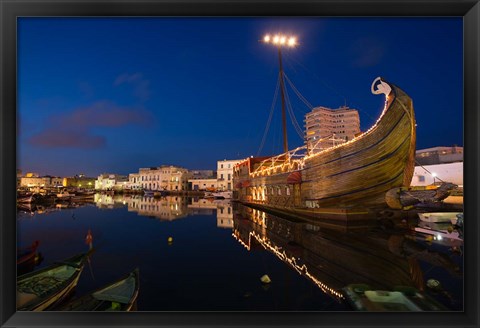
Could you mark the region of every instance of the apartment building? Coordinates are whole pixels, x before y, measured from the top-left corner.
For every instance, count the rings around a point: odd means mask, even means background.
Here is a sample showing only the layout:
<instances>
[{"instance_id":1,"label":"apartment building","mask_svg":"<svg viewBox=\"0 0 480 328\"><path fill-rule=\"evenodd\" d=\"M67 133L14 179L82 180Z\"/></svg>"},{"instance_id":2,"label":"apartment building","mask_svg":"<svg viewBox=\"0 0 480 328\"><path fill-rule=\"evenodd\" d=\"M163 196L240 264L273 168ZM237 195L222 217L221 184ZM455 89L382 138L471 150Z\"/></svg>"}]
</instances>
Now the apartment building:
<instances>
[{"instance_id":1,"label":"apartment building","mask_svg":"<svg viewBox=\"0 0 480 328\"><path fill-rule=\"evenodd\" d=\"M99 176L98 177L94 184L96 190L106 190L123 189L128 183L128 177L126 176L115 174L103 174Z\"/></svg>"},{"instance_id":2,"label":"apartment building","mask_svg":"<svg viewBox=\"0 0 480 328\"><path fill-rule=\"evenodd\" d=\"M156 190L160 191L164 190L171 191L184 191L188 190L188 180L191 176L191 173L185 168L174 166L163 165L158 167L142 168L139 169L138 175L132 176L133 179L137 181L136 185L145 190Z\"/></svg>"},{"instance_id":3,"label":"apartment building","mask_svg":"<svg viewBox=\"0 0 480 328\"><path fill-rule=\"evenodd\" d=\"M233 190L233 166L243 160L229 160L223 159L225 160L217 161L217 190Z\"/></svg>"},{"instance_id":4,"label":"apartment building","mask_svg":"<svg viewBox=\"0 0 480 328\"><path fill-rule=\"evenodd\" d=\"M306 114L304 119L305 125L305 142L310 152L311 151L317 151L334 146L352 139L360 132L360 118L357 110L345 106L335 109L320 106L312 109L312 111Z\"/></svg>"}]
</instances>

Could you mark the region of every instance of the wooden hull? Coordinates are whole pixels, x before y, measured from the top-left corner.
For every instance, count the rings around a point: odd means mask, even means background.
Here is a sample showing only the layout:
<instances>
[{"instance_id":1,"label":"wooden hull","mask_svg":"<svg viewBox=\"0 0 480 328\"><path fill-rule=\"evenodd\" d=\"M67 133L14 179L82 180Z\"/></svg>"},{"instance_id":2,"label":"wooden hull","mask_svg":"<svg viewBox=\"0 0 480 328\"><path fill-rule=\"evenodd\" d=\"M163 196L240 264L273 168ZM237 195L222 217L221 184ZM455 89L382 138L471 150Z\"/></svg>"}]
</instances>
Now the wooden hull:
<instances>
[{"instance_id":1,"label":"wooden hull","mask_svg":"<svg viewBox=\"0 0 480 328\"><path fill-rule=\"evenodd\" d=\"M139 287L139 270L136 269L125 277L111 284L107 285L79 298L72 301L57 309L60 311L134 311L136 308L136 301L138 297ZM129 284L131 288L130 287L126 293L124 285ZM117 302L118 308L112 306L112 302ZM120 296L126 299L123 301L117 300ZM108 296L103 294L108 293Z\"/></svg>"},{"instance_id":2,"label":"wooden hull","mask_svg":"<svg viewBox=\"0 0 480 328\"><path fill-rule=\"evenodd\" d=\"M57 263L37 271L17 277L17 310L22 311L41 311L49 309L64 300L75 288L78 282L79 278L89 254L87 253L70 258L61 263Z\"/></svg>"},{"instance_id":3,"label":"wooden hull","mask_svg":"<svg viewBox=\"0 0 480 328\"><path fill-rule=\"evenodd\" d=\"M32 271L37 263L37 249L40 241L35 241L32 245L24 249L20 249L17 253L17 272L21 274L26 273Z\"/></svg>"},{"instance_id":4,"label":"wooden hull","mask_svg":"<svg viewBox=\"0 0 480 328\"><path fill-rule=\"evenodd\" d=\"M415 120L412 102L409 96L397 87L382 81L393 89L387 97L384 111L375 125L366 132L346 143L297 159L293 159L285 154L283 161L278 161L278 165L267 166L265 160L261 161L251 158L236 165L234 173L234 183L237 200L247 204L261 204L267 207L294 208L368 208L378 206L386 206L385 195L392 188L409 186L414 170L415 147L416 139Z\"/></svg>"}]
</instances>

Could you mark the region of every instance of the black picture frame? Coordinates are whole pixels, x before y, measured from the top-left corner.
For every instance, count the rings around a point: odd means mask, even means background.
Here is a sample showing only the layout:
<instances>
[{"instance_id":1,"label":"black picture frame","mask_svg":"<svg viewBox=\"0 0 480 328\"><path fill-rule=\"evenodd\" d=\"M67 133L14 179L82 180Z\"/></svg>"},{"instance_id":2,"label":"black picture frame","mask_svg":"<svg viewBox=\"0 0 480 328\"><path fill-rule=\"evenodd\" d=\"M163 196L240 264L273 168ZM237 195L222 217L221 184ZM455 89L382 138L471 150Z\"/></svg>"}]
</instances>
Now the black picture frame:
<instances>
[{"instance_id":1,"label":"black picture frame","mask_svg":"<svg viewBox=\"0 0 480 328\"><path fill-rule=\"evenodd\" d=\"M479 327L478 303L479 295L478 275L479 251L478 205L479 201L478 185L480 125L479 117L480 5L477 0L421 0L417 1L337 0L275 0L271 1L199 0L153 0L139 1L131 0L95 1L67 0L63 1L37 0L24 1L0 0L1 41L0 140L2 150L0 173L1 196L0 201L1 268L0 279L0 327L114 327L136 327L140 326L159 327L196 326L276 326L287 327L308 326L331 327ZM15 311L15 288L16 210L16 84L16 18L27 16L260 16L462 16L464 23L464 145L465 235L464 312L422 313L396 313L266 312L173 312L87 313L49 312L36 313Z\"/></svg>"}]
</instances>

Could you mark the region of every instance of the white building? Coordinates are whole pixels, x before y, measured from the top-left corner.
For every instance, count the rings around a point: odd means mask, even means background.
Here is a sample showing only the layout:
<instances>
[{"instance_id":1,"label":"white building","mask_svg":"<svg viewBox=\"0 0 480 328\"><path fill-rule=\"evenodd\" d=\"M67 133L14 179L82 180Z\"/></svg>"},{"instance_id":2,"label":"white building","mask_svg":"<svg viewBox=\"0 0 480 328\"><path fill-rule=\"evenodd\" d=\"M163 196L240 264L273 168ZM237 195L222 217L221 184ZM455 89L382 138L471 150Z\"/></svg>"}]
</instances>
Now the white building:
<instances>
[{"instance_id":1,"label":"white building","mask_svg":"<svg viewBox=\"0 0 480 328\"><path fill-rule=\"evenodd\" d=\"M196 191L213 191L217 190L218 187L216 178L212 179L204 179L199 178L195 179L189 179L188 182L191 186L191 190Z\"/></svg>"},{"instance_id":2,"label":"white building","mask_svg":"<svg viewBox=\"0 0 480 328\"><path fill-rule=\"evenodd\" d=\"M413 186L424 186L446 182L454 183L460 187L463 187L463 162L457 162L453 163L430 165L416 166L414 172L411 184Z\"/></svg>"},{"instance_id":3,"label":"white building","mask_svg":"<svg viewBox=\"0 0 480 328\"><path fill-rule=\"evenodd\" d=\"M354 138L360 131L360 121L358 111L345 106L336 109L332 109L321 106L313 108L311 112L307 113L304 120L305 124L305 141L310 151L319 150L333 146L337 144L345 142Z\"/></svg>"},{"instance_id":4,"label":"white building","mask_svg":"<svg viewBox=\"0 0 480 328\"><path fill-rule=\"evenodd\" d=\"M191 176L190 172L186 169L181 167L163 165L159 167L143 168L139 168L139 174L131 177L136 181L136 185L145 190L156 190L160 191L164 190L173 191L184 191L188 190L188 180Z\"/></svg>"},{"instance_id":5,"label":"white building","mask_svg":"<svg viewBox=\"0 0 480 328\"><path fill-rule=\"evenodd\" d=\"M233 166L243 160L228 160L224 159L223 161L217 161L217 190L233 190Z\"/></svg>"},{"instance_id":6,"label":"white building","mask_svg":"<svg viewBox=\"0 0 480 328\"><path fill-rule=\"evenodd\" d=\"M115 174L103 174L99 176L95 182L95 189L98 190L106 190L121 189L125 187L125 186L128 182L128 177L126 176Z\"/></svg>"}]
</instances>

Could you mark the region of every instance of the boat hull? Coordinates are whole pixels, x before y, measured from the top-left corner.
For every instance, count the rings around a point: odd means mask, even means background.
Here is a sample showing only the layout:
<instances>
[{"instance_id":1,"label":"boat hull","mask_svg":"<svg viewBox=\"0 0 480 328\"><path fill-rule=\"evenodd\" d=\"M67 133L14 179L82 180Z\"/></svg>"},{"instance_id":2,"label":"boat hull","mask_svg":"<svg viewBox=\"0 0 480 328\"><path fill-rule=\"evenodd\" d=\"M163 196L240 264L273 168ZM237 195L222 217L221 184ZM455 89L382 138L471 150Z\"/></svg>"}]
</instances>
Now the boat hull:
<instances>
[{"instance_id":1,"label":"boat hull","mask_svg":"<svg viewBox=\"0 0 480 328\"><path fill-rule=\"evenodd\" d=\"M277 165L267 166L265 161L249 158L235 167L234 176L235 196L237 200L247 204L259 204L269 207L307 209L330 208L368 208L386 205L385 195L390 189L409 186L414 170L414 166L416 135L415 120L412 101L409 96L396 86L388 84L393 91L387 96L384 111L375 125L366 132L348 142L319 152L315 154L310 154L301 159L290 159L286 153L284 159Z\"/></svg>"}]
</instances>

